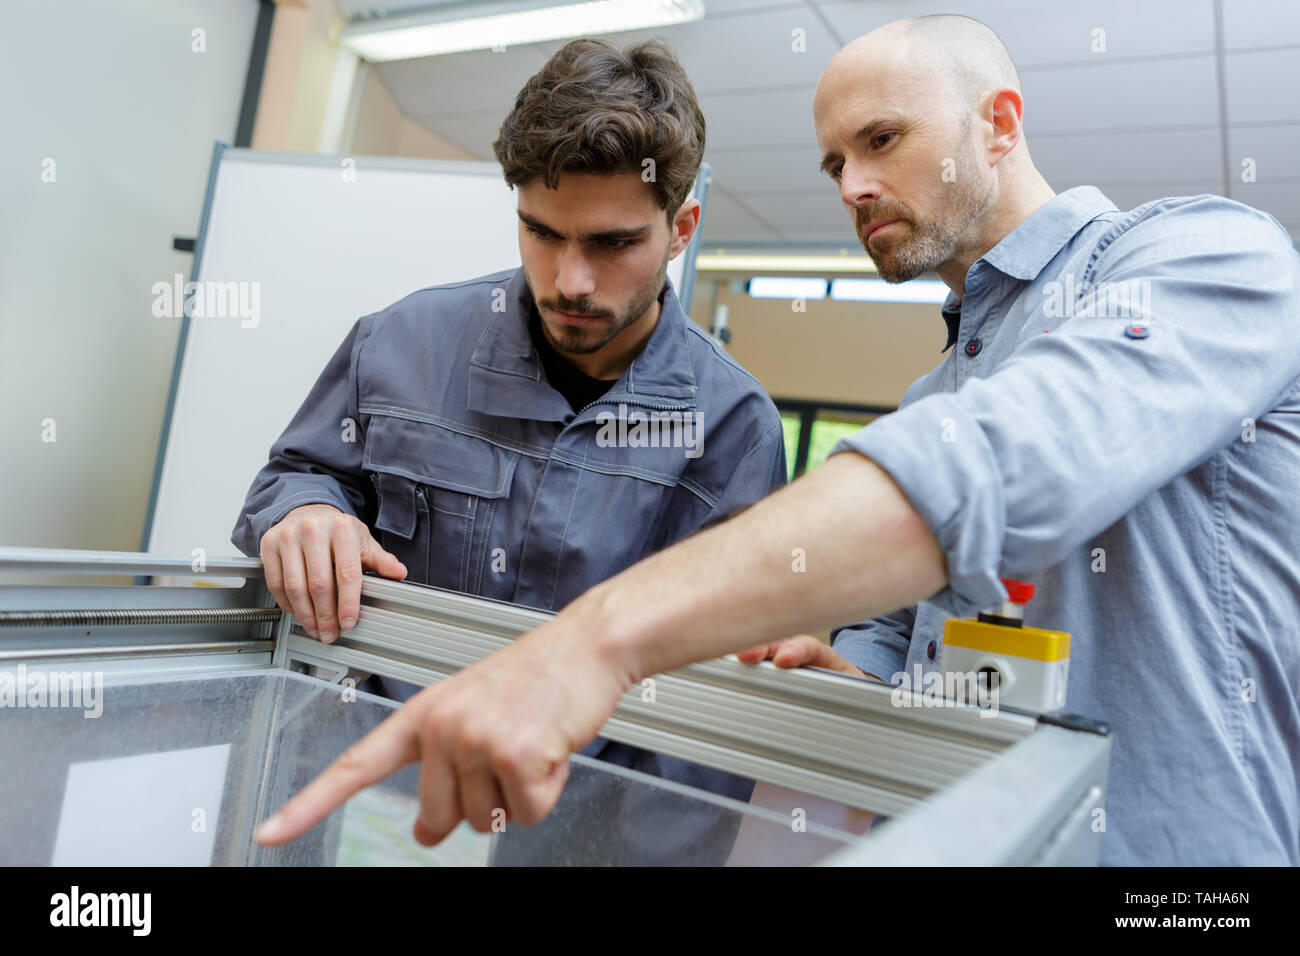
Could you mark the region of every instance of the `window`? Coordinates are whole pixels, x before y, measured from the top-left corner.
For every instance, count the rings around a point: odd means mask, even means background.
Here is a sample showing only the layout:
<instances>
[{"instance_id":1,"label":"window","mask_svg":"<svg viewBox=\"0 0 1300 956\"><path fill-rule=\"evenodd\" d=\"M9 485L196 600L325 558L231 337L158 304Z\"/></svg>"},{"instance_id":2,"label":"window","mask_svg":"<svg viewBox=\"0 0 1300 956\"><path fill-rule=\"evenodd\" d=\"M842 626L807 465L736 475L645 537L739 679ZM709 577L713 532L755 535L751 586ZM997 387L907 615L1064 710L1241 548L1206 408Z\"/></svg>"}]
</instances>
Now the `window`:
<instances>
[{"instance_id":1,"label":"window","mask_svg":"<svg viewBox=\"0 0 1300 956\"><path fill-rule=\"evenodd\" d=\"M786 446L788 476L791 480L822 464L839 441L855 433L878 417L894 410L892 407L855 405L798 400L774 399L781 414Z\"/></svg>"}]
</instances>

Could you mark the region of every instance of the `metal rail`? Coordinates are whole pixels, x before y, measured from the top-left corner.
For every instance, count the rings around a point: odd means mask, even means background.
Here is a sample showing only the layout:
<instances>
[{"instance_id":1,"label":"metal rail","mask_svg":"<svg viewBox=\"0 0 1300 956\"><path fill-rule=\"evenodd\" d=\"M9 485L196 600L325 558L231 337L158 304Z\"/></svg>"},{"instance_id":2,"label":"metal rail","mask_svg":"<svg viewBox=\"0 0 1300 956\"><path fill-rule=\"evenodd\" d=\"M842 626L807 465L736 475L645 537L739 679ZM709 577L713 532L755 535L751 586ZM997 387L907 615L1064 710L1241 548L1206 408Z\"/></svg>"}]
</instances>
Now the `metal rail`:
<instances>
[{"instance_id":1,"label":"metal rail","mask_svg":"<svg viewBox=\"0 0 1300 956\"><path fill-rule=\"evenodd\" d=\"M283 613L277 608L179 608L175 609L103 609L0 611L0 627L131 626L144 626L160 624L204 624L227 623L241 624L278 621Z\"/></svg>"},{"instance_id":2,"label":"metal rail","mask_svg":"<svg viewBox=\"0 0 1300 956\"><path fill-rule=\"evenodd\" d=\"M1004 749L1034 732L1039 724L1032 715L1008 711L991 714L971 707L927 707L918 693L901 702L899 690L873 681L817 670L783 671L770 664L747 665L729 658L689 666L628 689L601 736L878 812L898 814L996 757ZM552 617L547 613L451 592L367 576L363 580L359 623L328 645L307 636L291 617L284 622L275 660L281 667L300 662L342 671L350 669L422 684L436 682L491 654Z\"/></svg>"}]
</instances>

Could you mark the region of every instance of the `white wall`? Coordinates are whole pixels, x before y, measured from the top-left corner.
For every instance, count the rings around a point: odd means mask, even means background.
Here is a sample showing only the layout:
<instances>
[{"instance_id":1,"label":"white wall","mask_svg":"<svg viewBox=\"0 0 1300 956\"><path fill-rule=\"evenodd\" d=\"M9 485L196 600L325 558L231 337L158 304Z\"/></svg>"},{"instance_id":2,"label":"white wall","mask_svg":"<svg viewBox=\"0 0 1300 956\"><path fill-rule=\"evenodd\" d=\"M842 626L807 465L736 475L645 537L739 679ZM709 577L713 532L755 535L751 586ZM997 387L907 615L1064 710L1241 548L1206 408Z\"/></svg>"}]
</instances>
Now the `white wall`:
<instances>
[{"instance_id":1,"label":"white wall","mask_svg":"<svg viewBox=\"0 0 1300 956\"><path fill-rule=\"evenodd\" d=\"M257 0L46 0L5 5L5 55L0 61L0 389L0 545L138 550L181 320L153 318L151 286L179 272L188 276L192 256L171 251L171 237L196 235L214 139L234 139L257 16ZM193 52L192 30L205 30L206 52ZM43 162L53 159L55 182L42 182ZM55 442L42 441L46 418L54 420Z\"/></svg>"}]
</instances>

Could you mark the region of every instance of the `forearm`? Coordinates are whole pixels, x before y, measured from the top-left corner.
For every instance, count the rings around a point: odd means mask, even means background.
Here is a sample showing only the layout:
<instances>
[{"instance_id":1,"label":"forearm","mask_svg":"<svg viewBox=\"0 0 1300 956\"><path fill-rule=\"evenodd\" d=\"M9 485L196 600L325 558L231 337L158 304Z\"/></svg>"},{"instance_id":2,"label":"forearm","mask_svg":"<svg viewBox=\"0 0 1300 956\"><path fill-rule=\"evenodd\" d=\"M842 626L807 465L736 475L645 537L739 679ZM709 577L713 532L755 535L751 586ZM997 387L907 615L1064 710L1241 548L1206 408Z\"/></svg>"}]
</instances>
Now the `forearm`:
<instances>
[{"instance_id":1,"label":"forearm","mask_svg":"<svg viewBox=\"0 0 1300 956\"><path fill-rule=\"evenodd\" d=\"M595 636L602 652L629 681L794 634L881 614L931 596L946 584L945 560L935 536L886 472L867 459L852 453L836 455L806 477L764 499L738 517L668 548L587 592L556 618L556 626Z\"/></svg>"}]
</instances>

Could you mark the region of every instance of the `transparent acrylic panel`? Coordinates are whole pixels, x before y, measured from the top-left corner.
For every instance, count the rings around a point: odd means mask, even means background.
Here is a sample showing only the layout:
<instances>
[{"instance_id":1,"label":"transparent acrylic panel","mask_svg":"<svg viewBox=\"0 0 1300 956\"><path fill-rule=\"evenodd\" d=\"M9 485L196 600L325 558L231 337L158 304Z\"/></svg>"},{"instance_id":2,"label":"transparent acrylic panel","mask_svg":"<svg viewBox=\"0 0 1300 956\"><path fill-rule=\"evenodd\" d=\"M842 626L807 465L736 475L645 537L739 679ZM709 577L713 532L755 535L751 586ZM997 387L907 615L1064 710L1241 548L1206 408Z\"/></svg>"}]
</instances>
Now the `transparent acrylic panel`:
<instances>
[{"instance_id":1,"label":"transparent acrylic panel","mask_svg":"<svg viewBox=\"0 0 1300 956\"><path fill-rule=\"evenodd\" d=\"M93 705L0 707L0 758L11 772L0 775L0 864L327 865L793 865L813 863L859 838L867 816L760 783L753 806L574 754L564 795L550 816L533 828L508 823L504 833L478 834L464 824L436 848L422 848L410 836L418 805L418 764L357 795L303 838L285 847L264 850L251 842L254 826L398 707L390 701L359 692L349 701L342 687L277 669L130 684L108 681Z\"/></svg>"}]
</instances>

